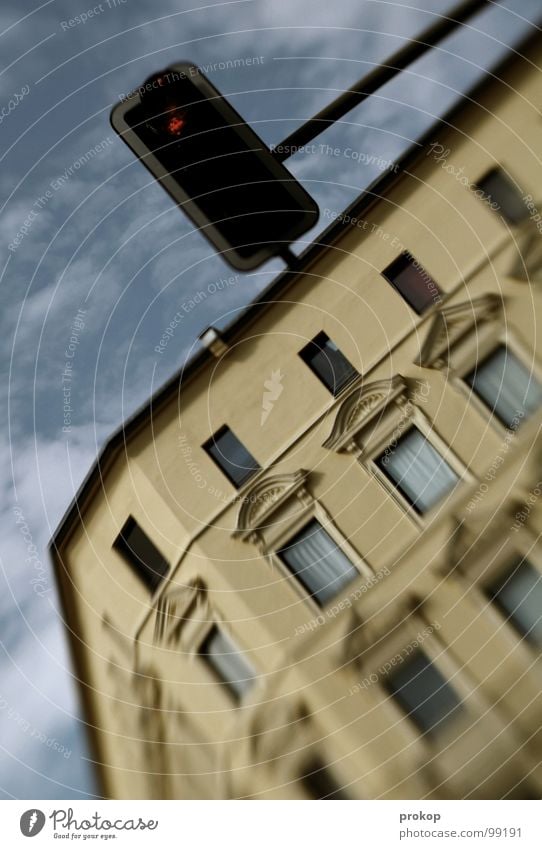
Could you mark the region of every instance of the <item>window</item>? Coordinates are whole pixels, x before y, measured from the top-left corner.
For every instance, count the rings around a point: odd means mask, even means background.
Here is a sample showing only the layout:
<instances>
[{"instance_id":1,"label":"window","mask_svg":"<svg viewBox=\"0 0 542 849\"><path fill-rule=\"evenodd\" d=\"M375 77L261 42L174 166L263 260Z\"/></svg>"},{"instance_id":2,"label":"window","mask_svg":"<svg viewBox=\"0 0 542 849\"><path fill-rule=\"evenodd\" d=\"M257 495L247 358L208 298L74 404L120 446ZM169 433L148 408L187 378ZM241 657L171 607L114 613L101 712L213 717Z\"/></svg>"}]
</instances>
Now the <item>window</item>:
<instances>
[{"instance_id":1,"label":"window","mask_svg":"<svg viewBox=\"0 0 542 849\"><path fill-rule=\"evenodd\" d=\"M387 680L386 687L402 708L424 733L432 733L440 726L457 714L462 707L458 696L435 666L422 651L417 651L390 674Z\"/></svg>"},{"instance_id":2,"label":"window","mask_svg":"<svg viewBox=\"0 0 542 849\"><path fill-rule=\"evenodd\" d=\"M389 448L375 461L377 465L392 482L418 513L423 514L427 512L443 498L457 484L458 476L426 438L416 427L411 427L397 442L393 448Z\"/></svg>"},{"instance_id":3,"label":"window","mask_svg":"<svg viewBox=\"0 0 542 849\"><path fill-rule=\"evenodd\" d=\"M324 332L321 332L307 345L301 350L300 355L303 360L334 396L338 395L342 389L359 374L337 347Z\"/></svg>"},{"instance_id":4,"label":"window","mask_svg":"<svg viewBox=\"0 0 542 849\"><path fill-rule=\"evenodd\" d=\"M342 789L338 786L329 770L319 758L314 758L305 768L305 773L299 778L306 793L311 799L318 800L324 799L345 800L349 798Z\"/></svg>"},{"instance_id":5,"label":"window","mask_svg":"<svg viewBox=\"0 0 542 849\"><path fill-rule=\"evenodd\" d=\"M527 417L542 406L542 386L534 376L504 345L500 345L487 358L465 377L466 381L503 424L513 430L517 429L523 417Z\"/></svg>"},{"instance_id":6,"label":"window","mask_svg":"<svg viewBox=\"0 0 542 849\"><path fill-rule=\"evenodd\" d=\"M278 552L281 559L320 606L324 605L344 587L360 575L347 557L317 520L312 520L293 538L287 546Z\"/></svg>"},{"instance_id":7,"label":"window","mask_svg":"<svg viewBox=\"0 0 542 849\"><path fill-rule=\"evenodd\" d=\"M238 701L252 687L256 674L253 668L233 642L218 626L214 625L198 651L222 683L226 685Z\"/></svg>"},{"instance_id":8,"label":"window","mask_svg":"<svg viewBox=\"0 0 542 849\"><path fill-rule=\"evenodd\" d=\"M156 590L168 571L169 565L146 534L131 516L123 527L114 544L114 548L119 551L147 587L152 593Z\"/></svg>"},{"instance_id":9,"label":"window","mask_svg":"<svg viewBox=\"0 0 542 849\"><path fill-rule=\"evenodd\" d=\"M486 591L491 600L499 607L521 635L537 646L542 648L542 576L532 564L524 559L516 561L496 583L489 587Z\"/></svg>"},{"instance_id":10,"label":"window","mask_svg":"<svg viewBox=\"0 0 542 849\"><path fill-rule=\"evenodd\" d=\"M223 472L238 489L259 470L260 466L244 446L227 426L223 426L203 447Z\"/></svg>"},{"instance_id":11,"label":"window","mask_svg":"<svg viewBox=\"0 0 542 849\"><path fill-rule=\"evenodd\" d=\"M494 168L488 172L484 178L478 182L478 188L484 192L485 198L489 203L495 204L499 207L495 211L501 214L506 221L513 225L520 223L528 216L529 212L521 194L512 180L499 168Z\"/></svg>"},{"instance_id":12,"label":"window","mask_svg":"<svg viewBox=\"0 0 542 849\"><path fill-rule=\"evenodd\" d=\"M411 307L419 314L423 313L427 308L441 301L441 294L437 285L428 273L409 252L404 252L381 273L388 280Z\"/></svg>"}]
</instances>

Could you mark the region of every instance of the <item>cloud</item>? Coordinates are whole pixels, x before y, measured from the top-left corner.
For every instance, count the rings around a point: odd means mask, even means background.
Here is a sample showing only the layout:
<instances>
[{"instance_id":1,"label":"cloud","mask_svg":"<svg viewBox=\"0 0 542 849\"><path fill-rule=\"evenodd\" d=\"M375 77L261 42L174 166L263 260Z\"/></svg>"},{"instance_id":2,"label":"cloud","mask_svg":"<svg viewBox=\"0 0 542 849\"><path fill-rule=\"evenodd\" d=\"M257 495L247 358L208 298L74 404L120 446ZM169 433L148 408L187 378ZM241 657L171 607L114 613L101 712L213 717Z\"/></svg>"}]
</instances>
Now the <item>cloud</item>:
<instances>
[{"instance_id":1,"label":"cloud","mask_svg":"<svg viewBox=\"0 0 542 849\"><path fill-rule=\"evenodd\" d=\"M0 706L0 744L5 751L0 772L0 786L17 797L58 798L76 798L94 786L86 758L88 754L82 727L78 717L80 711L75 682L71 680L70 663L51 567L46 550L48 538L92 460L96 450L93 425L89 426L71 434L69 452L65 441L47 442L40 438L14 441L10 450L6 444L1 446L3 480L9 480L10 457L15 465L15 487L5 500L0 519L2 546L0 581L0 618L2 622ZM97 428L100 442L112 425L110 421L104 428ZM58 751L61 744L72 752L68 758ZM53 737L59 743L54 749Z\"/></svg>"}]
</instances>

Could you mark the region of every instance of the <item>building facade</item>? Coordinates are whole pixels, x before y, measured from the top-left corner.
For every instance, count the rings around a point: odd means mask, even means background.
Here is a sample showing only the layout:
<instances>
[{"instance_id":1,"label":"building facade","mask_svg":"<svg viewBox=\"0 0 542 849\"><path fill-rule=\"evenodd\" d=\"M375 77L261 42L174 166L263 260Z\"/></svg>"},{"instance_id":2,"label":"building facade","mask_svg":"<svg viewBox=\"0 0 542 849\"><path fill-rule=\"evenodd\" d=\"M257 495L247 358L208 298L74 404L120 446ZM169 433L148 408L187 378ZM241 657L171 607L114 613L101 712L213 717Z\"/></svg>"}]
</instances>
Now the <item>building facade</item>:
<instances>
[{"instance_id":1,"label":"building facade","mask_svg":"<svg viewBox=\"0 0 542 849\"><path fill-rule=\"evenodd\" d=\"M424 140L347 211L321 210L330 223L324 236L222 335L209 328L201 354L108 442L54 538L51 547L103 794L115 798L540 798L542 792L541 671L542 625L542 465L542 345L537 321L542 317L541 42L530 44Z\"/></svg>"}]
</instances>

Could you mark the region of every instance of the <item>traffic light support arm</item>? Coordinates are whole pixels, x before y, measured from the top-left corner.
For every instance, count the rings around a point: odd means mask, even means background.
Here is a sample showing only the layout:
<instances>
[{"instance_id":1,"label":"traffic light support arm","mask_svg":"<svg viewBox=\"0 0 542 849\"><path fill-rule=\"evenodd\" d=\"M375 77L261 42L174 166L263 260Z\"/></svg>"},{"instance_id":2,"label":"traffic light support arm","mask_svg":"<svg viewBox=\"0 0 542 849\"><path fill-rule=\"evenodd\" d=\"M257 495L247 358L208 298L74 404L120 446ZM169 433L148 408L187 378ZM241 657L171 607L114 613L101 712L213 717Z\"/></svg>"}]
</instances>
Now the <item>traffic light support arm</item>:
<instances>
[{"instance_id":1,"label":"traffic light support arm","mask_svg":"<svg viewBox=\"0 0 542 849\"><path fill-rule=\"evenodd\" d=\"M397 51L385 62L379 65L282 141L273 152L276 159L282 162L320 134L331 124L335 122L368 97L455 30L459 24L463 23L478 12L490 5L489 0L468 0L459 5L446 16L441 16L437 22L426 29L416 38L409 40L407 44Z\"/></svg>"}]
</instances>

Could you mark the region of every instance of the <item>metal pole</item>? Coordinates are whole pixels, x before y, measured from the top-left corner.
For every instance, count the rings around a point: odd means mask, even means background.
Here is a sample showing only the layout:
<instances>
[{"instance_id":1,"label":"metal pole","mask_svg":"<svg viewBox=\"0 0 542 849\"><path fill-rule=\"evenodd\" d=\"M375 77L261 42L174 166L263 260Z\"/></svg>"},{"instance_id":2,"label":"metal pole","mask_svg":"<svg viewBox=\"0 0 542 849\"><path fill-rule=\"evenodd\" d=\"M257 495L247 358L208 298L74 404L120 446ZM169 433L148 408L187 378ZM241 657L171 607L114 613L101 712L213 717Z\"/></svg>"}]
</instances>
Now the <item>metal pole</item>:
<instances>
[{"instance_id":1,"label":"metal pole","mask_svg":"<svg viewBox=\"0 0 542 849\"><path fill-rule=\"evenodd\" d=\"M489 5L489 0L466 0L445 16L441 15L438 21L397 51L385 62L379 65L291 134L280 143L281 151L275 150L273 155L280 161L284 161L300 147L311 141L326 129L328 125L338 120L439 42L469 18Z\"/></svg>"}]
</instances>

